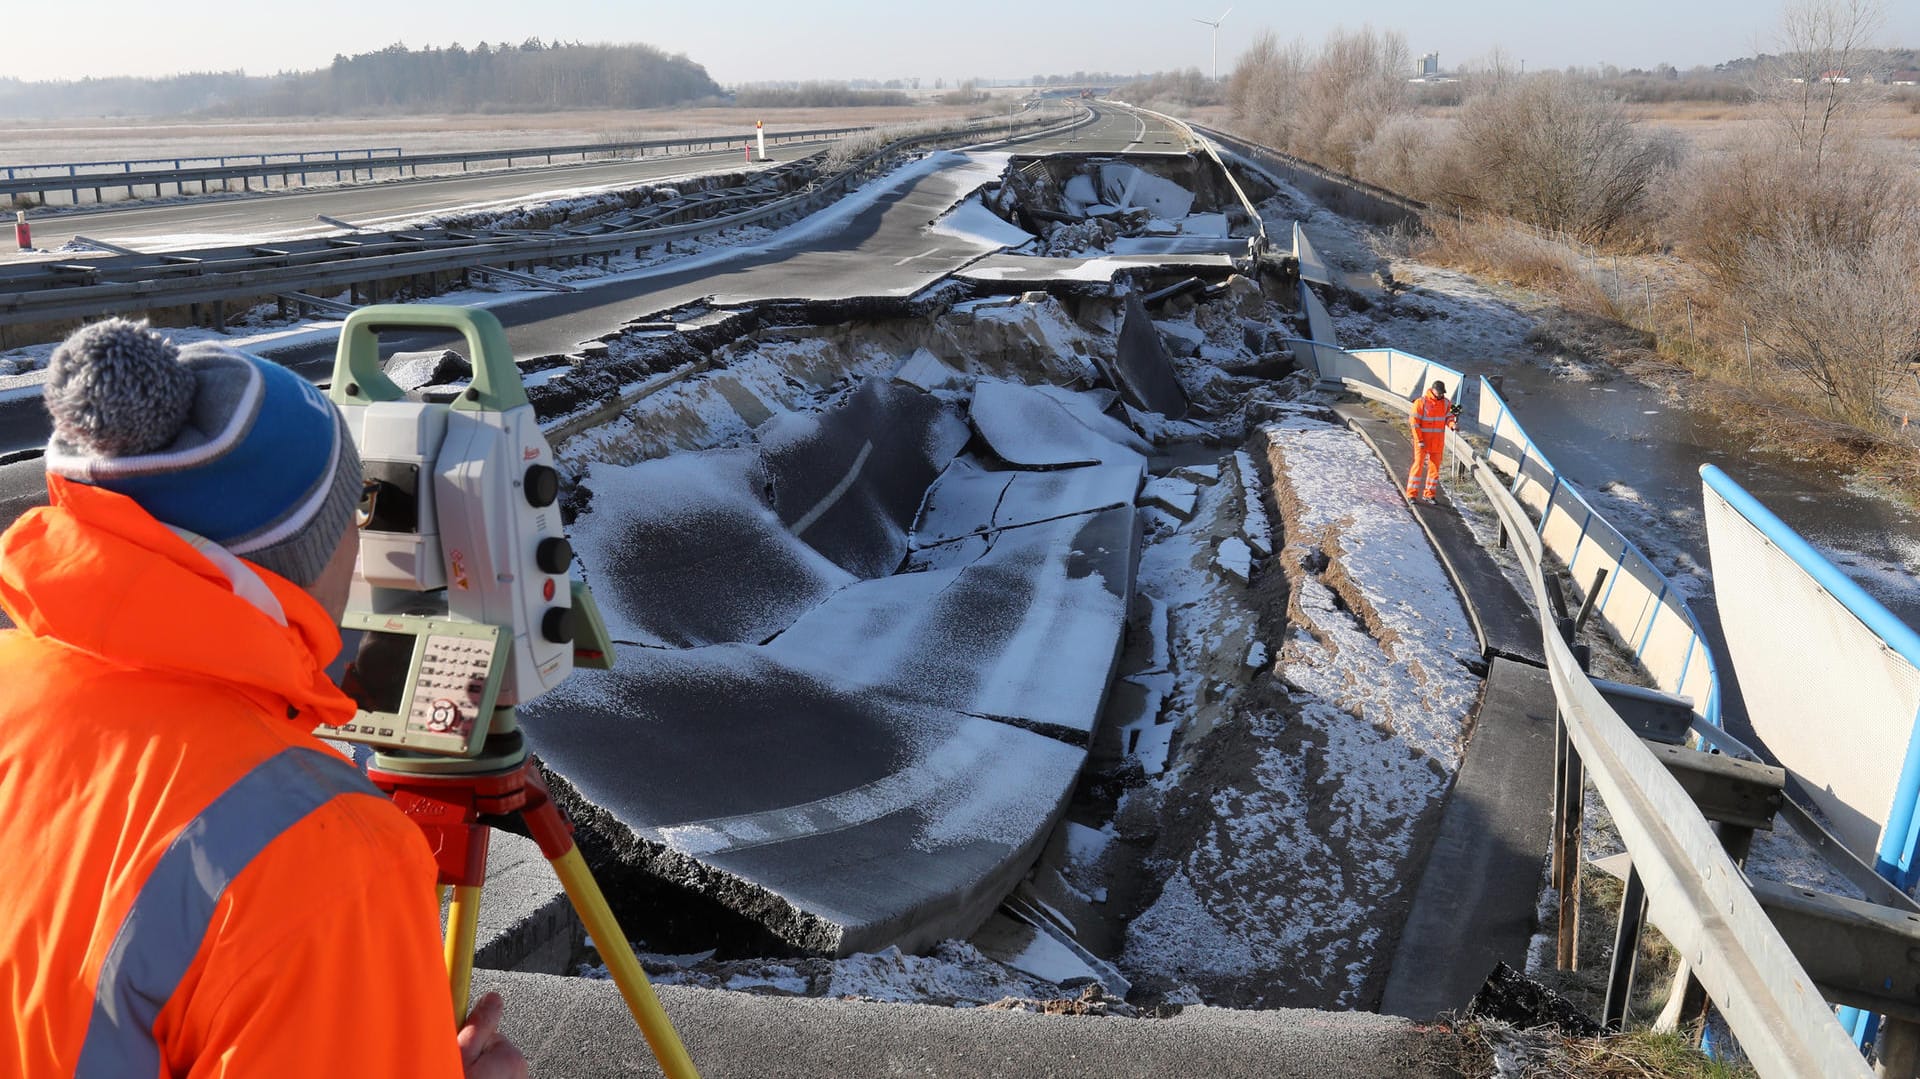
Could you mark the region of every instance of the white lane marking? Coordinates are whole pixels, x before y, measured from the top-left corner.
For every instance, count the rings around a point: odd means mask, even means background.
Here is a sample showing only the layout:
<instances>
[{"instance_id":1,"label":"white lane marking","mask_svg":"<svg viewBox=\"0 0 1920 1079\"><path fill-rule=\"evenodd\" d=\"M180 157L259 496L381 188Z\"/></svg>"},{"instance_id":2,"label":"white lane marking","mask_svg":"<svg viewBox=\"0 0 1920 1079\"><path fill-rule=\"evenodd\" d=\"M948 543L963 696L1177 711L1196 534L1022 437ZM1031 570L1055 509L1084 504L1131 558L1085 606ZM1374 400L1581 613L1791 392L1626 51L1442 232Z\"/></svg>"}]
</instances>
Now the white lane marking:
<instances>
[{"instance_id":1,"label":"white lane marking","mask_svg":"<svg viewBox=\"0 0 1920 1079\"><path fill-rule=\"evenodd\" d=\"M857 480L863 467L873 448L871 441L866 441L848 471L834 488L829 492L811 509L792 526L793 535L801 536L821 517L827 513Z\"/></svg>"},{"instance_id":2,"label":"white lane marking","mask_svg":"<svg viewBox=\"0 0 1920 1079\"><path fill-rule=\"evenodd\" d=\"M1005 751L1006 743L993 723L967 723L945 741L929 749L919 760L878 780L815 801L768 810L648 829L661 841L675 849L697 857L852 828L913 807L939 801L934 796L962 780L975 781L992 753Z\"/></svg>"}]
</instances>

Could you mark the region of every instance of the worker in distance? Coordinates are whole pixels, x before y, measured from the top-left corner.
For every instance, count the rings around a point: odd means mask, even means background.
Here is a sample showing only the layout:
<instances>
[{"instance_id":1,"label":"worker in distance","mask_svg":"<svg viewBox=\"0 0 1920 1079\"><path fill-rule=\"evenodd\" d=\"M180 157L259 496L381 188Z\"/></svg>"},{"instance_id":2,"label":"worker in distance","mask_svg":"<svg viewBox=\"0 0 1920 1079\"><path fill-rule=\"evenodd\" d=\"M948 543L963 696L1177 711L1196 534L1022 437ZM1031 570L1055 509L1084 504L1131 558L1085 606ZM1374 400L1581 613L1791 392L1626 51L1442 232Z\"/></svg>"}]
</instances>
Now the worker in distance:
<instances>
[{"instance_id":1,"label":"worker in distance","mask_svg":"<svg viewBox=\"0 0 1920 1079\"><path fill-rule=\"evenodd\" d=\"M437 869L422 834L345 759L315 737L315 728L351 721L356 705L327 679L359 544L354 514L363 489L360 462L340 414L317 389L281 367L215 344L176 345L140 324L115 319L82 328L53 352L44 396L54 429L45 457L50 505L27 512L0 537L0 604L19 628L0 635L0 916L0 988L9 1015L0 1024L0 1074L24 1076L525 1077L526 1060L498 1031L502 1002L489 993L457 1034L432 898Z\"/></svg>"},{"instance_id":2,"label":"worker in distance","mask_svg":"<svg viewBox=\"0 0 1920 1079\"><path fill-rule=\"evenodd\" d=\"M1427 392L1415 401L1409 417L1410 434L1413 445L1413 460L1406 484L1405 495L1410 502L1425 501L1431 503L1437 498L1439 469L1445 447L1445 431L1457 425L1460 410L1448 400L1445 382L1436 380L1429 384Z\"/></svg>"}]
</instances>

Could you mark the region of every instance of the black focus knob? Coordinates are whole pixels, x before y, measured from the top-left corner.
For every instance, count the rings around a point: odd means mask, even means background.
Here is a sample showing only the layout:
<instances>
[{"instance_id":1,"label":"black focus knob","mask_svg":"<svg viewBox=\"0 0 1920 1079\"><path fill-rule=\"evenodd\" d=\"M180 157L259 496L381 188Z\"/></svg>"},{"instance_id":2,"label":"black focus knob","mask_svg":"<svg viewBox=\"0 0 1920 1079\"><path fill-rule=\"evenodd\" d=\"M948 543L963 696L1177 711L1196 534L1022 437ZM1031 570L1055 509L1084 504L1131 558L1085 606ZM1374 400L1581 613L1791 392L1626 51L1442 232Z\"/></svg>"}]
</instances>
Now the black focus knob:
<instances>
[{"instance_id":1,"label":"black focus knob","mask_svg":"<svg viewBox=\"0 0 1920 1079\"><path fill-rule=\"evenodd\" d=\"M548 610L542 620L542 633L549 642L560 644L572 643L575 635L574 614L570 607L555 607Z\"/></svg>"},{"instance_id":2,"label":"black focus knob","mask_svg":"<svg viewBox=\"0 0 1920 1079\"><path fill-rule=\"evenodd\" d=\"M528 468L525 475L525 495L530 504L537 508L543 508L552 504L557 498L559 491L559 477L556 470L546 465L536 464Z\"/></svg>"},{"instance_id":3,"label":"black focus knob","mask_svg":"<svg viewBox=\"0 0 1920 1079\"><path fill-rule=\"evenodd\" d=\"M560 537L550 537L540 541L536 550L535 560L538 567L544 573L558 575L566 573L570 567L575 553L567 539Z\"/></svg>"}]
</instances>

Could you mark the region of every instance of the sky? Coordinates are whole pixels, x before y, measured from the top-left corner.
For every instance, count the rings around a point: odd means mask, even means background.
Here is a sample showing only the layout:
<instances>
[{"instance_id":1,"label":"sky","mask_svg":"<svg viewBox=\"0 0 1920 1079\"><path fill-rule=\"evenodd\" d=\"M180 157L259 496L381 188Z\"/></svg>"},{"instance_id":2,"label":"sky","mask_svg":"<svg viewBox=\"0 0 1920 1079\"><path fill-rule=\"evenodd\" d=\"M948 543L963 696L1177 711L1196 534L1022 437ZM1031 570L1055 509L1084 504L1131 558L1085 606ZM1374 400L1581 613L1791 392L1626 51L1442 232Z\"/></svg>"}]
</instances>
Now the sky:
<instances>
[{"instance_id":1,"label":"sky","mask_svg":"<svg viewBox=\"0 0 1920 1079\"><path fill-rule=\"evenodd\" d=\"M413 48L527 39L646 43L691 57L723 85L788 80L1014 78L1079 70L1127 73L1212 66L1211 29L1193 20L1219 18L1229 0L973 0L935 4L893 0L715 0L703 3L634 3L629 0L564 0L545 6L518 0L327 0L300 17L292 4L201 11L147 0L90 0L86 17L12 35L0 75L35 80L243 69L252 75L324 67L336 53L370 52L399 41ZM1711 64L1771 47L1780 5L1748 0L1623 0L1563 5L1531 0L1379 0L1363 5L1254 3L1233 4L1219 31L1219 68L1230 72L1233 58L1264 30L1316 44L1336 27L1372 26L1404 33L1414 56L1437 50L1445 68L1487 57L1494 48L1529 68ZM1920 2L1888 0L1881 44L1920 48Z\"/></svg>"}]
</instances>

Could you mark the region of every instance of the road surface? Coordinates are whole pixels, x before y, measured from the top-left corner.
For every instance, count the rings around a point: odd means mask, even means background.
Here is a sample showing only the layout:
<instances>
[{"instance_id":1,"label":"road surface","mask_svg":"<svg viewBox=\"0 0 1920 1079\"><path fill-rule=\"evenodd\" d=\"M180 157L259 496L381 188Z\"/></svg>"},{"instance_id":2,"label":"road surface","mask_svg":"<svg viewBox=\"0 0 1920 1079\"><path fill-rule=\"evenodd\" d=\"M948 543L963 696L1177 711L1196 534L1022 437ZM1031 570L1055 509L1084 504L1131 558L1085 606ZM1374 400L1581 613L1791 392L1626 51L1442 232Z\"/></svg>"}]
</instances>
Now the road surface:
<instances>
[{"instance_id":1,"label":"road surface","mask_svg":"<svg viewBox=\"0 0 1920 1079\"><path fill-rule=\"evenodd\" d=\"M0 252L0 263L48 260L77 235L145 252L292 240L342 233L339 227L317 220L320 214L365 228L385 229L458 210L484 211L632 187L670 178L757 169L817 152L832 140L784 143L769 150L777 161L764 165L745 161L740 150L672 154L616 161L601 161L314 188L275 189L246 195L191 198L159 204L122 203L85 211L32 217L31 226L38 253Z\"/></svg>"}]
</instances>

